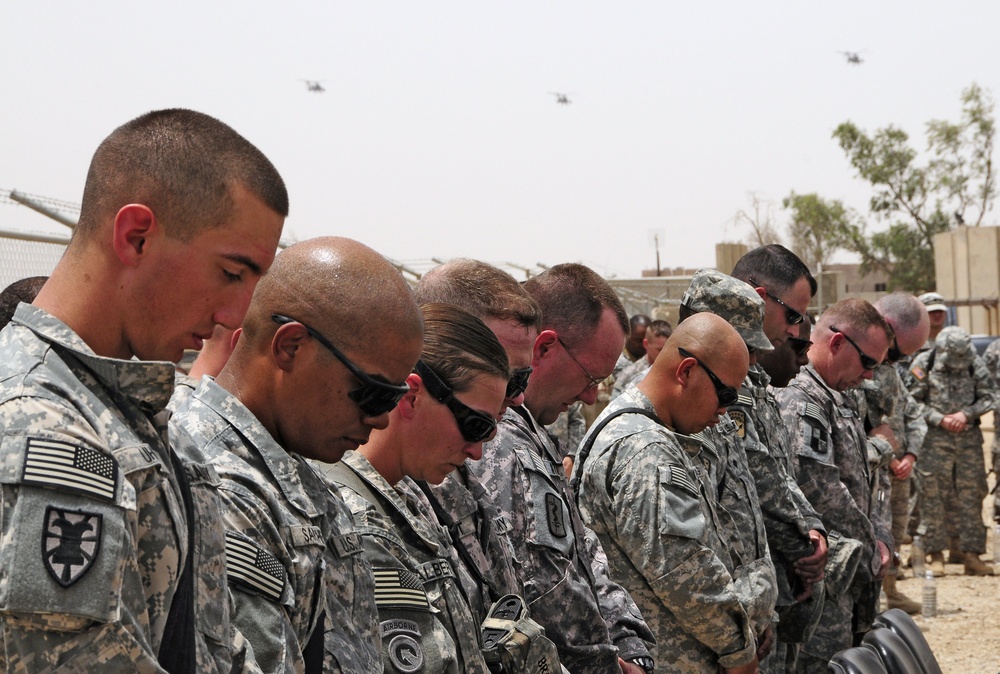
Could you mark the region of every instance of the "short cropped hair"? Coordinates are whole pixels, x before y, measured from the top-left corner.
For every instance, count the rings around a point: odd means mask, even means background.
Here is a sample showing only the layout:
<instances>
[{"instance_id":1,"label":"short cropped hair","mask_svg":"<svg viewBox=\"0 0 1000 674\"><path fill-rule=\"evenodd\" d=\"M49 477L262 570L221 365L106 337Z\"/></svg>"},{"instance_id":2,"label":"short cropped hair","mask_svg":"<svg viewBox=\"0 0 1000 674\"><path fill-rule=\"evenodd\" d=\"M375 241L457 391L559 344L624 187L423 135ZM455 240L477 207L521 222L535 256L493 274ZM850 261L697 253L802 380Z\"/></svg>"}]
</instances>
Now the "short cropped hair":
<instances>
[{"instance_id":1,"label":"short cropped hair","mask_svg":"<svg viewBox=\"0 0 1000 674\"><path fill-rule=\"evenodd\" d=\"M508 380L511 375L506 352L493 332L479 318L455 305L440 303L430 303L420 305L424 328L424 341L421 360L435 372L453 391L460 392L469 390L477 376L486 375Z\"/></svg>"},{"instance_id":2,"label":"short cropped hair","mask_svg":"<svg viewBox=\"0 0 1000 674\"><path fill-rule=\"evenodd\" d=\"M635 332L635 329L640 326L649 326L651 321L650 317L644 314L634 314L629 321L630 334Z\"/></svg>"},{"instance_id":3,"label":"short cropped hair","mask_svg":"<svg viewBox=\"0 0 1000 674\"><path fill-rule=\"evenodd\" d=\"M510 274L489 264L477 260L460 258L439 266L424 275L414 289L415 298L420 304L433 302L453 304L462 308L483 320L490 318L502 320L513 320L523 326L541 330L542 315L538 304Z\"/></svg>"},{"instance_id":4,"label":"short cropped hair","mask_svg":"<svg viewBox=\"0 0 1000 674\"><path fill-rule=\"evenodd\" d=\"M47 276L37 276L23 279L14 282L5 288L0 294L0 329L6 326L12 318L20 302L32 303L48 278Z\"/></svg>"},{"instance_id":5,"label":"short cropped hair","mask_svg":"<svg viewBox=\"0 0 1000 674\"><path fill-rule=\"evenodd\" d=\"M672 333L672 328L669 322L664 320L654 320L649 323L646 334L647 339L653 336L669 338Z\"/></svg>"},{"instance_id":6,"label":"short cropped hair","mask_svg":"<svg viewBox=\"0 0 1000 674\"><path fill-rule=\"evenodd\" d=\"M926 306L917 298L908 292L898 291L879 298L873 306L884 316L893 320L901 334L916 329L920 324L927 312Z\"/></svg>"},{"instance_id":7,"label":"short cropped hair","mask_svg":"<svg viewBox=\"0 0 1000 674\"><path fill-rule=\"evenodd\" d=\"M731 276L756 286L765 286L773 293L781 293L790 289L799 279L804 278L808 280L811 296L815 295L818 287L816 280L802 260L791 251L779 244L770 244L753 249L740 258L732 272Z\"/></svg>"},{"instance_id":8,"label":"short cropped hair","mask_svg":"<svg viewBox=\"0 0 1000 674\"><path fill-rule=\"evenodd\" d=\"M629 334L629 320L620 300L611 286L591 269L579 263L567 263L554 266L524 282L524 288L535 300L541 309L543 329L553 329L572 343L576 343L588 337L597 328L604 310L609 309L614 312L618 322L625 334Z\"/></svg>"},{"instance_id":9,"label":"short cropped hair","mask_svg":"<svg viewBox=\"0 0 1000 674\"><path fill-rule=\"evenodd\" d=\"M130 203L144 204L151 209L171 237L187 241L200 231L223 224L230 214L234 203L232 192L234 185L242 186L283 218L288 214L288 197L284 182L275 168L262 152L226 124L205 114L185 109L168 109L147 113L119 127L100 144L92 159L85 183L77 234L81 238L91 238L102 223Z\"/></svg>"},{"instance_id":10,"label":"short cropped hair","mask_svg":"<svg viewBox=\"0 0 1000 674\"><path fill-rule=\"evenodd\" d=\"M820 318L820 322L828 329L832 326L842 329L849 327L860 332L865 332L872 327L877 327L883 330L890 344L894 338L894 332L892 328L879 311L871 304L865 300L858 298L849 298L841 300L827 308Z\"/></svg>"}]
</instances>

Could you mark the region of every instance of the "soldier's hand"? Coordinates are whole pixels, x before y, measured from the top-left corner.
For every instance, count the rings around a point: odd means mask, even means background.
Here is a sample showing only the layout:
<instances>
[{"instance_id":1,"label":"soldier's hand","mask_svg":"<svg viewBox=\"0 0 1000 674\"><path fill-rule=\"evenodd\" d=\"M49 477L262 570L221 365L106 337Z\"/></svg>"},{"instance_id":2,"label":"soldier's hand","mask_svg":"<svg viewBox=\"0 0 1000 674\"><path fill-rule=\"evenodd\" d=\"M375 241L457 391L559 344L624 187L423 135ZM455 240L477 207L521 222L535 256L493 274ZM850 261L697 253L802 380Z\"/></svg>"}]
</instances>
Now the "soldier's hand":
<instances>
[{"instance_id":1,"label":"soldier's hand","mask_svg":"<svg viewBox=\"0 0 1000 674\"><path fill-rule=\"evenodd\" d=\"M720 668L720 672L723 674L758 674L759 670L759 662L755 655L754 660L749 664L737 667L724 668Z\"/></svg>"},{"instance_id":2,"label":"soldier's hand","mask_svg":"<svg viewBox=\"0 0 1000 674\"><path fill-rule=\"evenodd\" d=\"M914 455L910 453L906 453L902 458L893 460L889 465L890 469L897 480L906 480L911 475L916 459Z\"/></svg>"},{"instance_id":3,"label":"soldier's hand","mask_svg":"<svg viewBox=\"0 0 1000 674\"><path fill-rule=\"evenodd\" d=\"M946 415L941 421L940 426L944 429L954 433L959 433L965 430L968 424L968 419L964 413L964 412L959 411L954 413Z\"/></svg>"},{"instance_id":4,"label":"soldier's hand","mask_svg":"<svg viewBox=\"0 0 1000 674\"><path fill-rule=\"evenodd\" d=\"M756 653L757 660L760 661L769 655L772 649L775 639L775 632L773 626L769 624L758 638L758 645Z\"/></svg>"},{"instance_id":5,"label":"soldier's hand","mask_svg":"<svg viewBox=\"0 0 1000 674\"><path fill-rule=\"evenodd\" d=\"M881 437L889 443L894 452L899 449L899 442L892 430L885 422L875 427L869 432L869 436L877 437Z\"/></svg>"},{"instance_id":6,"label":"soldier's hand","mask_svg":"<svg viewBox=\"0 0 1000 674\"><path fill-rule=\"evenodd\" d=\"M793 564L795 572L806 585L811 585L823 579L825 566L828 554L827 542L825 537L819 531L811 530L809 536L814 548L813 554L799 559Z\"/></svg>"},{"instance_id":7,"label":"soldier's hand","mask_svg":"<svg viewBox=\"0 0 1000 674\"><path fill-rule=\"evenodd\" d=\"M881 565L876 576L876 580L881 580L886 574L890 566L891 560L891 552L884 542L880 540L876 540Z\"/></svg>"},{"instance_id":8,"label":"soldier's hand","mask_svg":"<svg viewBox=\"0 0 1000 674\"><path fill-rule=\"evenodd\" d=\"M644 669L638 665L624 661L623 659L619 658L619 664L621 671L625 674L646 674Z\"/></svg>"}]
</instances>

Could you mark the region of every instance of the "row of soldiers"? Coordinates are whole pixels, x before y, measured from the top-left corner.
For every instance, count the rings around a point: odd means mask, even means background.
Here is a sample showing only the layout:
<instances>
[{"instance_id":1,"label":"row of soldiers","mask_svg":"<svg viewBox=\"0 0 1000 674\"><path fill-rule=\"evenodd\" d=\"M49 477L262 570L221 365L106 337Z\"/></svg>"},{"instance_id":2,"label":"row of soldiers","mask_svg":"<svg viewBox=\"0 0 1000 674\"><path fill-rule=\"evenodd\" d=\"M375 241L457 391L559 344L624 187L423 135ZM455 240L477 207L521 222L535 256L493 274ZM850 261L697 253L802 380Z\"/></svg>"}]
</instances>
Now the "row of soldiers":
<instances>
[{"instance_id":1,"label":"row of soldiers","mask_svg":"<svg viewBox=\"0 0 1000 674\"><path fill-rule=\"evenodd\" d=\"M79 225L66 252L31 304L21 304L0 336L0 496L0 615L4 671L279 672L688 672L825 671L829 657L870 627L881 579L890 567L888 472L898 440L879 409L851 391L927 340L927 310L895 294L882 305L847 299L823 312L809 338L807 309L817 284L801 260L780 245L754 249L727 276L707 269L695 276L682 304L682 317L644 377L629 385L587 432L567 478L564 447L545 429L572 405L595 403L598 386L612 373L629 333L629 319L611 286L583 264L560 264L522 284L482 261L455 260L427 273L413 291L386 258L356 240L324 238L301 242L274 256L289 200L281 177L260 151L220 121L188 110L163 110L145 115L115 130L97 149L88 174ZM222 354L200 380L176 376L172 365L188 347ZM785 361L787 387L774 386L760 361Z\"/></svg>"}]
</instances>

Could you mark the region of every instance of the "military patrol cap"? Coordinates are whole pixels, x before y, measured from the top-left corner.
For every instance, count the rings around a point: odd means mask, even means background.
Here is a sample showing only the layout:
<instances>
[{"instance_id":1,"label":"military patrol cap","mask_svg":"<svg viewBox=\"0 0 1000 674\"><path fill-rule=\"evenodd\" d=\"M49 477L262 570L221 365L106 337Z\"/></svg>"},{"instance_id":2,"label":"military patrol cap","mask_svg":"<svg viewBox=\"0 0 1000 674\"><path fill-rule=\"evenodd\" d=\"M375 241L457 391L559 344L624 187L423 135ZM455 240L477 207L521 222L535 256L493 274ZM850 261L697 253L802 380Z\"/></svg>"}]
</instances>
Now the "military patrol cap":
<instances>
[{"instance_id":1,"label":"military patrol cap","mask_svg":"<svg viewBox=\"0 0 1000 674\"><path fill-rule=\"evenodd\" d=\"M963 328L956 326L951 326L943 329L936 338L935 347L937 351L946 364L955 367L964 367L970 365L974 360L976 353L970 334Z\"/></svg>"},{"instance_id":2,"label":"military patrol cap","mask_svg":"<svg viewBox=\"0 0 1000 674\"><path fill-rule=\"evenodd\" d=\"M690 284L680 303L695 313L706 312L716 314L724 319L732 325L748 345L758 353L772 352L773 347L763 330L763 324L765 305L763 300L750 285L745 282L712 269L701 269L693 276Z\"/></svg>"},{"instance_id":3,"label":"military patrol cap","mask_svg":"<svg viewBox=\"0 0 1000 674\"><path fill-rule=\"evenodd\" d=\"M939 311L947 311L947 307L944 298L941 294L934 292L930 292L920 295L918 299L924 304L928 312Z\"/></svg>"}]
</instances>

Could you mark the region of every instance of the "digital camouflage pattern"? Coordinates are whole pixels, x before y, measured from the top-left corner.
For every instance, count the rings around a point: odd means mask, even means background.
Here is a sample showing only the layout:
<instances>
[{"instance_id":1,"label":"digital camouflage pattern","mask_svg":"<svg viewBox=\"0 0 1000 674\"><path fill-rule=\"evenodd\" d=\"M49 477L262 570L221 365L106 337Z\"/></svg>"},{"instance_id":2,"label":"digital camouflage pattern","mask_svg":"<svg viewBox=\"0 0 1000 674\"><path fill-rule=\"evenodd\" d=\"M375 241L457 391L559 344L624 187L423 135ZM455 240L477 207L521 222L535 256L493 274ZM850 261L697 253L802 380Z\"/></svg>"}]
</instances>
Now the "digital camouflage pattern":
<instances>
[{"instance_id":1,"label":"digital camouflage pattern","mask_svg":"<svg viewBox=\"0 0 1000 674\"><path fill-rule=\"evenodd\" d=\"M419 488L411 484L404 490L394 489L358 451L347 453L342 461L329 467L325 475L336 486L356 519L363 543L363 554L375 572L375 594L382 642L385 671L408 674L416 671L455 674L488 674L488 668L481 652L480 627L464 597L453 559L453 546L445 528L421 514L426 506L415 502L407 494L419 493Z\"/></svg>"},{"instance_id":2,"label":"digital camouflage pattern","mask_svg":"<svg viewBox=\"0 0 1000 674\"><path fill-rule=\"evenodd\" d=\"M983 360L994 379L1000 390L1000 340L994 340L987 347L983 354ZM992 471L1000 477L1000 433L995 432L992 449ZM1000 498L994 498L994 520L1000 522ZM997 410L1000 405L1000 393L998 393L994 408L994 419L1000 418ZM995 496L998 488L994 487Z\"/></svg>"},{"instance_id":3,"label":"digital camouflage pattern","mask_svg":"<svg viewBox=\"0 0 1000 674\"><path fill-rule=\"evenodd\" d=\"M211 471L199 464L185 466L195 508L196 548L190 551L187 519L167 440L166 407L175 381L173 364L99 357L63 323L40 309L21 303L12 322L0 335L0 490L3 500L0 546L0 610L4 643L0 653L0 669L7 672L161 672L157 659L167 616L187 554L192 554L195 571L196 663L199 671L253 670L253 662L242 661L244 642L230 631L221 533L213 519L218 508Z\"/></svg>"},{"instance_id":4,"label":"digital camouflage pattern","mask_svg":"<svg viewBox=\"0 0 1000 674\"><path fill-rule=\"evenodd\" d=\"M545 429L538 426L525 407L509 408L497 429L496 437L484 446L483 458L468 467L492 495L499 511L510 520L515 563L533 619L543 626L550 639L556 643L562 665L575 674L605 674L616 669L619 655L626 659L649 656L646 643L653 638L628 592L608 577L597 537L584 527L575 501L570 495L558 448Z\"/></svg>"},{"instance_id":5,"label":"digital camouflage pattern","mask_svg":"<svg viewBox=\"0 0 1000 674\"><path fill-rule=\"evenodd\" d=\"M918 469L921 477L921 534L926 552L939 552L947 547L945 492L954 490L957 533L962 552L985 553L986 534L981 515L982 501L987 492L986 475L982 454L983 438L979 424L980 416L994 408L997 398L997 385L983 359L976 355L968 333L961 328L947 327L938 335L935 348L919 355L913 360L907 380L910 392L919 404L928 428ZM939 427L944 416L959 411L964 412L968 420L966 429L956 434Z\"/></svg>"},{"instance_id":6,"label":"digital camouflage pattern","mask_svg":"<svg viewBox=\"0 0 1000 674\"><path fill-rule=\"evenodd\" d=\"M613 399L619 396L627 387L631 383L640 381L650 369L651 365L645 356L628 365L616 376L611 397Z\"/></svg>"},{"instance_id":7,"label":"digital camouflage pattern","mask_svg":"<svg viewBox=\"0 0 1000 674\"><path fill-rule=\"evenodd\" d=\"M771 352L774 348L762 328L765 309L765 302L748 283L711 269L704 269L697 271L681 300L681 304L696 313L709 312L725 318L740 335L749 348L761 353Z\"/></svg>"},{"instance_id":8,"label":"digital camouflage pattern","mask_svg":"<svg viewBox=\"0 0 1000 674\"><path fill-rule=\"evenodd\" d=\"M583 405L582 401L576 401L565 411L560 414L554 422L545 427L556 442L561 456L575 456L579 445L587 429L587 423L583 413Z\"/></svg>"},{"instance_id":9,"label":"digital camouflage pattern","mask_svg":"<svg viewBox=\"0 0 1000 674\"><path fill-rule=\"evenodd\" d=\"M882 565L876 540L880 540L891 549L892 542L887 523L871 519L876 506L873 498L875 481L870 469L867 453L867 437L854 400L849 395L829 389L811 364L803 368L787 387L776 391L776 397L789 432L790 445L798 460L797 480L804 494L823 519L826 531L861 542L861 554L852 580L848 574L835 572L836 576L844 578L839 587L828 587L820 624L802 649L812 662L826 663L835 652L852 646L852 634L869 630L877 608L879 582L875 579ZM827 566L828 572L836 563L837 557L832 551Z\"/></svg>"},{"instance_id":10,"label":"digital camouflage pattern","mask_svg":"<svg viewBox=\"0 0 1000 674\"><path fill-rule=\"evenodd\" d=\"M222 502L222 525L225 530L227 573L234 605L233 622L251 645L260 667L267 672L302 672L305 666L304 652L311 642L322 645L324 672L381 671L372 570L361 553L360 536L345 504L330 492L326 483L307 460L284 450L239 399L206 376L193 394L175 397L172 430L190 436L191 444L207 456L219 478L217 486Z\"/></svg>"},{"instance_id":11,"label":"digital camouflage pattern","mask_svg":"<svg viewBox=\"0 0 1000 674\"><path fill-rule=\"evenodd\" d=\"M657 673L692 672L717 673L719 668L746 665L754 659L756 648L752 612L738 588L741 578L728 570L733 564L728 542L718 523L722 515L715 496L717 484L701 455L704 447L698 439L675 433L644 414L628 413L614 419L600 432L584 465L574 468L581 471L579 498L582 515L598 535L608 555L611 573L627 587L652 627L657 642L653 650ZM596 422L619 409L637 407L656 414L651 401L633 385L609 405Z\"/></svg>"}]
</instances>

